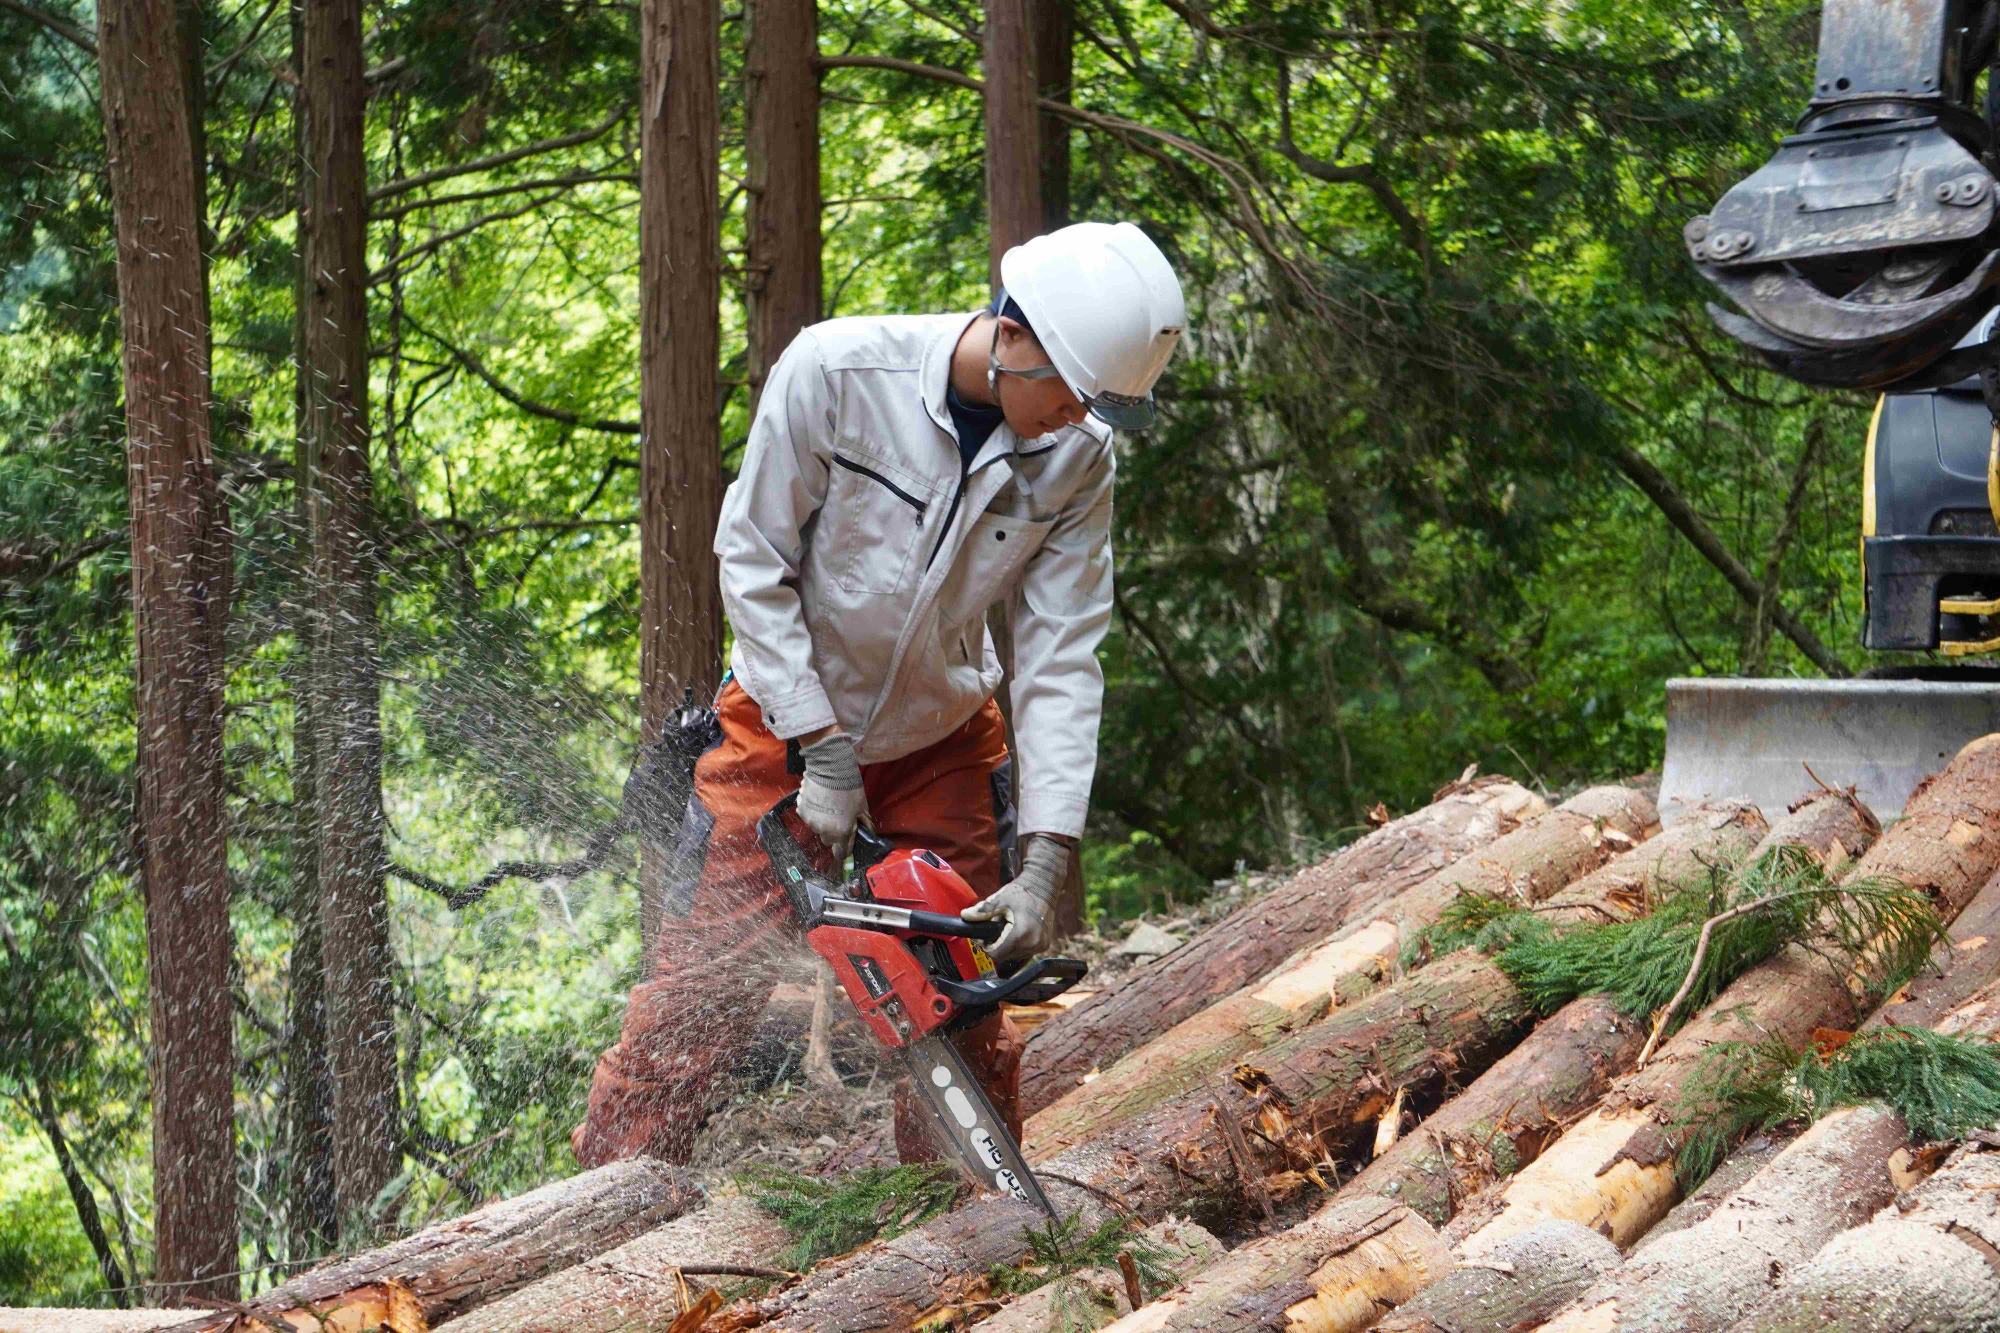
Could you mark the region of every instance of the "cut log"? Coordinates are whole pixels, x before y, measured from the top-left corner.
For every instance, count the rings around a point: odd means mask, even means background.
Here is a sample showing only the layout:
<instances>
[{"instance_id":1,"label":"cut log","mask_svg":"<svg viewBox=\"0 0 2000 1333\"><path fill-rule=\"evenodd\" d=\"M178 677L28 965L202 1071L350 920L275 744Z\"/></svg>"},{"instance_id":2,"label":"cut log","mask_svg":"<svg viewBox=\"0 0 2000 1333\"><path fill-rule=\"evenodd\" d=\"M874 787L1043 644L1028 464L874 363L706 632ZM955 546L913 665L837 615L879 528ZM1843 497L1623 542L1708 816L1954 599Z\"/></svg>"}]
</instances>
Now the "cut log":
<instances>
[{"instance_id":1,"label":"cut log","mask_svg":"<svg viewBox=\"0 0 2000 1333\"><path fill-rule=\"evenodd\" d=\"M1543 1326L1550 1333L1701 1333L1723 1329L1769 1295L1774 1275L1806 1259L1839 1232L1867 1218L1894 1195L1897 1185L1890 1159L1903 1150L1907 1135L1901 1118L1879 1105L1837 1110L1811 1127L1706 1220L1658 1241L1581 1295L1574 1305ZM1546 1318L1555 1307L1543 1306L1502 1323L1478 1319L1466 1323L1464 1333L1535 1326L1523 1320Z\"/></svg>"},{"instance_id":2,"label":"cut log","mask_svg":"<svg viewBox=\"0 0 2000 1333\"><path fill-rule=\"evenodd\" d=\"M2000 1326L2000 1209L2000 1153L1974 1143L1868 1223L1838 1235L1808 1261L1784 1276L1777 1292L1749 1317L1735 1325L1731 1333L1989 1333Z\"/></svg>"},{"instance_id":3,"label":"cut log","mask_svg":"<svg viewBox=\"0 0 2000 1333\"><path fill-rule=\"evenodd\" d=\"M1692 1192L1688 1194L1642 1237L1632 1251L1633 1258L1643 1254L1651 1247L1679 1230L1696 1225L1715 1211L1788 1145L1793 1136L1785 1133L1758 1134L1739 1146Z\"/></svg>"},{"instance_id":4,"label":"cut log","mask_svg":"<svg viewBox=\"0 0 2000 1333\"><path fill-rule=\"evenodd\" d=\"M1267 893L1243 909L1206 928L1177 950L1143 965L1029 1036L1021 1070L1022 1112L1030 1114L1055 1101L1091 1069L1114 1060L1204 1007L1269 972L1296 950L1326 936L1351 914L1363 912L1503 835L1546 808L1537 796L1507 779L1482 778L1444 788L1431 805L1389 823Z\"/></svg>"},{"instance_id":5,"label":"cut log","mask_svg":"<svg viewBox=\"0 0 2000 1333\"><path fill-rule=\"evenodd\" d=\"M1596 1102L1619 1072L1630 1067L1646 1037L1643 1027L1620 1013L1607 996L1586 996L1571 1002L1547 1020L1496 1065L1436 1111L1385 1155L1370 1164L1345 1187L1346 1194L1375 1194L1406 1205L1437 1227L1449 1222L1459 1202L1532 1160L1568 1123Z\"/></svg>"},{"instance_id":6,"label":"cut log","mask_svg":"<svg viewBox=\"0 0 2000 1333\"><path fill-rule=\"evenodd\" d=\"M1092 1138L1182 1092L1281 1036L1374 989L1393 969L1402 944L1412 932L1430 924L1462 893L1496 894L1537 903L1636 845L1656 819L1650 800L1628 787L1601 787L1588 790L1361 914L1325 941L1291 958L1275 973L1201 1009L1033 1115L1025 1126L1024 1144L1032 1157L1050 1155Z\"/></svg>"},{"instance_id":7,"label":"cut log","mask_svg":"<svg viewBox=\"0 0 2000 1333\"><path fill-rule=\"evenodd\" d=\"M1531 1023L1533 1013L1517 989L1489 958L1463 950L1266 1049L1227 1080L1189 1092L1037 1166L1038 1174L1062 1212L1080 1214L1086 1227L1109 1215L1108 1199L1147 1221L1182 1212L1226 1225L1244 1219L1260 1198L1302 1185L1303 1175L1327 1154L1349 1150L1368 1132L1397 1084L1434 1089L1446 1074L1485 1067ZM799 1286L758 1303L723 1311L712 1329L864 1330L903 1327L929 1310L963 1301L994 1265L1018 1263L1027 1252L1026 1232L1039 1214L1010 1200L983 1197L905 1235L821 1268Z\"/></svg>"},{"instance_id":8,"label":"cut log","mask_svg":"<svg viewBox=\"0 0 2000 1333\"><path fill-rule=\"evenodd\" d=\"M702 1197L677 1168L653 1159L636 1159L605 1166L475 1210L379 1248L308 1271L230 1313L206 1315L179 1325L173 1333L249 1333L255 1327L304 1330L382 1326L394 1333L420 1333L459 1314L622 1243L688 1211Z\"/></svg>"},{"instance_id":9,"label":"cut log","mask_svg":"<svg viewBox=\"0 0 2000 1333\"><path fill-rule=\"evenodd\" d=\"M454 1333L666 1333L683 1312L683 1300L697 1298L708 1288L738 1285L743 1279L711 1274L684 1274L684 1268L767 1267L791 1244L790 1234L773 1216L746 1197L730 1195L619 1246L556 1272L442 1326Z\"/></svg>"},{"instance_id":10,"label":"cut log","mask_svg":"<svg viewBox=\"0 0 2000 1333\"><path fill-rule=\"evenodd\" d=\"M1807 1260L1840 1232L1857 1225L1923 1178L1925 1170L1900 1117L1880 1104L1837 1110L1810 1127L1703 1222L1640 1248L1630 1260L1545 1326L1549 1333L1719 1333L1768 1299L1778 1278ZM1937 1026L1955 1035L1991 1038L2000 1027L1995 988L1977 993ZM1960 956L1969 971L1980 971L1983 958L1976 952ZM1499 1326L1474 1324L1465 1333Z\"/></svg>"},{"instance_id":11,"label":"cut log","mask_svg":"<svg viewBox=\"0 0 2000 1333\"><path fill-rule=\"evenodd\" d=\"M1629 1068L1644 1041L1644 1032L1603 996L1585 996L1564 1007L1499 1062L1346 1185L1347 1194L1376 1194L1408 1205L1436 1226L1445 1225L1462 1199L1532 1160L1564 1127L1598 1100L1614 1076ZM1610 862L1543 904L1554 920L1601 921L1629 919L1648 908L1663 888L1685 885L1744 858L1768 831L1759 812L1743 804L1691 810L1673 829ZM1834 835L1814 813L1781 824L1778 840L1804 843Z\"/></svg>"},{"instance_id":12,"label":"cut log","mask_svg":"<svg viewBox=\"0 0 2000 1333\"><path fill-rule=\"evenodd\" d=\"M1528 1157L1589 1099L1569 1103L1556 1089L1566 1085L1573 1097L1593 1099L1609 1072L1591 1074L1592 1016L1607 1017L1611 1009L1601 998L1587 997L1571 1004L1415 1131L1408 1142L1349 1182L1340 1199L1300 1226L1243 1246L1199 1278L1176 1312L1152 1326L1130 1321L1115 1328L1153 1327L1184 1330L1315 1329L1352 1333L1369 1325L1382 1311L1451 1270L1422 1258L1444 1247L1420 1212L1398 1208L1392 1227L1399 1244L1418 1256L1421 1270L1385 1270L1378 1254L1363 1252L1354 1243L1363 1232L1331 1219L1370 1215L1365 1203L1386 1209L1388 1200L1361 1191L1396 1188L1404 1200L1448 1211L1452 1201L1448 1179L1433 1186L1435 1168L1418 1170L1426 1131L1447 1126L1456 1134L1485 1122L1511 1123L1534 1098L1535 1077L1548 1073L1540 1088L1551 1100L1540 1133L1532 1132L1532 1114L1518 1139L1505 1139L1493 1157L1504 1159L1509 1148ZM1821 857L1843 863L1866 842L1868 830L1846 800L1829 798L1802 808L1778 823L1756 850L1760 853L1785 843L1805 846ZM1312 1293L1286 1288L1280 1300L1265 1297L1266 1273L1311 1274ZM1572 1255L1565 1290L1574 1295L1596 1270ZM1639 1047L1636 1026L1627 1021L1614 1047L1628 1061ZM1648 894L1639 892L1631 900L1643 904Z\"/></svg>"},{"instance_id":13,"label":"cut log","mask_svg":"<svg viewBox=\"0 0 2000 1333\"><path fill-rule=\"evenodd\" d=\"M1446 1277L1418 1293L1376 1326L1378 1333L1469 1333L1475 1329L1532 1329L1553 1310L1559 1309L1617 1266L1620 1252L1609 1240L1577 1222L1548 1218L1502 1240L1484 1257L1461 1264Z\"/></svg>"},{"instance_id":14,"label":"cut log","mask_svg":"<svg viewBox=\"0 0 2000 1333\"><path fill-rule=\"evenodd\" d=\"M1477 1256L1501 1238L1544 1217L1566 1217L1606 1234L1623 1249L1643 1235L1680 1197L1674 1169L1676 1146L1664 1126L1679 1093L1709 1047L1719 1041L1783 1040L1802 1045L1817 1026L1855 1027L1868 991L1880 981L1879 960L1864 959L1844 977L1811 948L1794 946L1733 982L1714 1003L1664 1046L1653 1063L1619 1083L1600 1105L1521 1175L1462 1211L1448 1232L1463 1256ZM1913 796L1904 816L1850 869L1848 880L1895 879L1927 894L1947 922L1956 918L1976 889L2000 868L2000 734L1972 742Z\"/></svg>"},{"instance_id":15,"label":"cut log","mask_svg":"<svg viewBox=\"0 0 2000 1333\"><path fill-rule=\"evenodd\" d=\"M1402 1302L1423 1285L1450 1271L1454 1259L1431 1226L1407 1208L1376 1196L1335 1201L1295 1229L1311 1239L1280 1254L1259 1255L1253 1272L1246 1273L1241 1249L1196 1276L1190 1283L1109 1326L1105 1333L1163 1333L1167 1330L1283 1329L1300 1333L1369 1327L1382 1310Z\"/></svg>"},{"instance_id":16,"label":"cut log","mask_svg":"<svg viewBox=\"0 0 2000 1333\"><path fill-rule=\"evenodd\" d=\"M977 1323L980 1333L1048 1333L1052 1330L1094 1328L1132 1310L1124 1272L1116 1268L1084 1270L1055 1280L1005 1305L998 1313ZM1141 1234L1156 1252L1158 1264L1180 1280L1185 1280L1225 1253L1220 1242L1203 1228L1184 1220L1175 1219L1153 1224Z\"/></svg>"},{"instance_id":17,"label":"cut log","mask_svg":"<svg viewBox=\"0 0 2000 1333\"><path fill-rule=\"evenodd\" d=\"M1893 1024L1909 1027L1928 1027L1936 1025L2000 975L2000 891L1993 891L1989 882L1950 925L1947 945L1934 953L1931 968L1898 990L1871 1018L1870 1024Z\"/></svg>"}]
</instances>

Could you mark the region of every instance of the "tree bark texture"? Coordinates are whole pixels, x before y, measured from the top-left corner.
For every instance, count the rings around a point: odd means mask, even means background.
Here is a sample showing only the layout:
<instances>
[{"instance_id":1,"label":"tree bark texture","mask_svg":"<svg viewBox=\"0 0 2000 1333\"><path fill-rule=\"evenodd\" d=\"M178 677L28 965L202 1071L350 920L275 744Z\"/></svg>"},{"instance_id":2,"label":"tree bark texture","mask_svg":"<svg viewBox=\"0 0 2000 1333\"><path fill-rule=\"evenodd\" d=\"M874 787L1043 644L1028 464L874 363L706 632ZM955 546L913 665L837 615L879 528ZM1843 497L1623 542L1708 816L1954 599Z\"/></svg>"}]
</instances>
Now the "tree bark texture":
<instances>
[{"instance_id":1,"label":"tree bark texture","mask_svg":"<svg viewBox=\"0 0 2000 1333\"><path fill-rule=\"evenodd\" d=\"M395 1021L391 1001L391 951L386 897L375 579L378 559L368 453L368 349L363 57L360 0L315 0L304 6L298 107L303 152L299 240L301 275L300 441L306 467L299 477L307 518L313 785L313 828L333 1105L333 1176L341 1234L363 1238L373 1229L370 1206L398 1166Z\"/></svg>"},{"instance_id":2,"label":"tree bark texture","mask_svg":"<svg viewBox=\"0 0 2000 1333\"><path fill-rule=\"evenodd\" d=\"M1652 824L1652 803L1628 787L1595 787L1387 901L1375 922L1358 923L1290 961L1273 974L1197 1012L1031 1118L1024 1128L1030 1157L1059 1153L1157 1105L1280 1037L1371 991L1393 972L1406 933L1428 926L1462 893L1478 891L1546 897L1632 847Z\"/></svg>"},{"instance_id":3,"label":"tree bark texture","mask_svg":"<svg viewBox=\"0 0 2000 1333\"><path fill-rule=\"evenodd\" d=\"M260 1296L238 1311L210 1315L175 1326L174 1333L262 1333L269 1328L324 1329L381 1327L393 1333L421 1333L453 1317L504 1296L549 1273L565 1269L671 1220L699 1201L699 1193L672 1167L653 1159L634 1159L589 1171L507 1200L497 1201L378 1248L313 1269Z\"/></svg>"},{"instance_id":4,"label":"tree bark texture","mask_svg":"<svg viewBox=\"0 0 2000 1333\"><path fill-rule=\"evenodd\" d=\"M991 283L999 287L999 260L1004 251L1033 237L1042 230L1038 128L1040 121L1036 76L1033 10L1039 0L986 0L983 51L985 78L984 114Z\"/></svg>"},{"instance_id":5,"label":"tree bark texture","mask_svg":"<svg viewBox=\"0 0 2000 1333\"><path fill-rule=\"evenodd\" d=\"M339 1233L333 1170L333 1088L326 1039L325 983L318 870L318 840L316 723L309 486L304 484L315 466L307 419L311 376L307 351L308 269L302 261L296 267L294 323L295 396L293 572L294 590L290 605L295 646L286 679L293 700L291 906L293 942L287 965L287 1036L285 1048L287 1241L291 1257L317 1256L333 1249ZM296 0L289 6L294 68L303 69L306 62L303 1ZM295 104L293 119L294 152L300 162L307 158L306 117ZM312 182L300 181L298 208L304 228Z\"/></svg>"},{"instance_id":6,"label":"tree bark texture","mask_svg":"<svg viewBox=\"0 0 2000 1333\"><path fill-rule=\"evenodd\" d=\"M746 290L749 374L753 405L773 364L799 331L822 318L822 291L817 50L817 15L814 0L749 0L745 9L745 142L747 173L747 243Z\"/></svg>"},{"instance_id":7,"label":"tree bark texture","mask_svg":"<svg viewBox=\"0 0 2000 1333\"><path fill-rule=\"evenodd\" d=\"M1967 1146L1937 1172L1865 1224L1838 1235L1807 1262L1785 1275L1776 1293L1748 1317L1734 1325L1732 1333L1986 1333L2000 1326L2000 1191L2000 1153L1978 1143Z\"/></svg>"},{"instance_id":8,"label":"tree bark texture","mask_svg":"<svg viewBox=\"0 0 2000 1333\"><path fill-rule=\"evenodd\" d=\"M1331 935L1345 921L1447 867L1470 852L1495 840L1545 808L1539 798L1507 779L1487 778L1446 787L1429 806L1390 822L1200 932L1178 950L1137 967L1116 982L1032 1033L1022 1064L1021 1097L1024 1111L1031 1114L1056 1101L1094 1067L1107 1064L1199 1011L1219 995L1226 995L1270 972L1295 951Z\"/></svg>"},{"instance_id":9,"label":"tree bark texture","mask_svg":"<svg viewBox=\"0 0 2000 1333\"><path fill-rule=\"evenodd\" d=\"M230 596L230 534L214 467L198 188L174 5L170 0L107 0L98 8L100 84L114 216L123 350L137 683L138 813L150 977L156 1276L173 1298L235 1296L237 1214L232 1109L233 1033L228 983L231 967L222 740L225 630Z\"/></svg>"},{"instance_id":10,"label":"tree bark texture","mask_svg":"<svg viewBox=\"0 0 2000 1333\"><path fill-rule=\"evenodd\" d=\"M1605 1233L1622 1249L1630 1246L1679 1199L1673 1161L1678 1147L1664 1125L1681 1090L1715 1041L1780 1039L1802 1045L1819 1026L1854 1027L1868 991L1881 978L1870 958L1843 975L1812 948L1797 944L1735 980L1709 1008L1665 1044L1650 1065L1621 1081L1602 1103L1529 1168L1461 1213L1448 1231L1462 1255L1479 1256L1504 1236L1547 1216L1570 1218ZM1913 797L1904 817L1853 865L1845 880L1895 879L1928 894L1947 923L1955 918L1972 892L2000 867L2000 736L1972 742Z\"/></svg>"},{"instance_id":11,"label":"tree bark texture","mask_svg":"<svg viewBox=\"0 0 2000 1333\"><path fill-rule=\"evenodd\" d=\"M654 740L686 687L705 700L719 679L721 656L721 598L712 548L720 500L719 379L719 12L712 0L641 0L641 159L640 168L641 378L640 531L642 740ZM656 931L666 867L658 849L647 849L641 871L641 933L649 947Z\"/></svg>"},{"instance_id":12,"label":"tree bark texture","mask_svg":"<svg viewBox=\"0 0 2000 1333\"><path fill-rule=\"evenodd\" d=\"M1840 1231L1863 1221L1894 1197L1899 1183L1891 1160L1904 1151L1907 1134L1900 1117L1878 1104L1838 1110L1811 1127L1703 1222L1664 1238L1610 1273L1545 1326L1552 1333L1707 1333L1723 1329L1769 1295L1776 1276L1803 1262ZM1466 1324L1465 1333L1504 1326L1479 1319Z\"/></svg>"},{"instance_id":13,"label":"tree bark texture","mask_svg":"<svg viewBox=\"0 0 2000 1333\"><path fill-rule=\"evenodd\" d=\"M1471 1333L1475 1329L1530 1329L1616 1267L1620 1252L1607 1238L1571 1220L1550 1218L1504 1238L1482 1259L1459 1267L1421 1291L1375 1327L1381 1333Z\"/></svg>"},{"instance_id":14,"label":"tree bark texture","mask_svg":"<svg viewBox=\"0 0 2000 1333\"><path fill-rule=\"evenodd\" d=\"M1533 1022L1527 1002L1491 960L1467 950L1450 955L1343 1011L1268 1048L1226 1080L1195 1089L1036 1166L1060 1211L1080 1214L1086 1228L1108 1214L1107 1199L1117 1199L1123 1211L1150 1221L1178 1212L1220 1229L1244 1220L1269 1200L1306 1187L1323 1159L1350 1151L1372 1128L1397 1084L1426 1096L1446 1078L1485 1067ZM858 1330L902 1327L934 1308L961 1300L993 1265L1017 1263L1029 1252L1025 1232L1038 1215L1015 1201L983 1196L934 1222L822 1268L789 1292L723 1312L716 1329Z\"/></svg>"},{"instance_id":15,"label":"tree bark texture","mask_svg":"<svg viewBox=\"0 0 2000 1333\"><path fill-rule=\"evenodd\" d=\"M1292 958L1275 973L1202 1009L1035 1115L1023 1129L1030 1156L1053 1153L1093 1137L1200 1082L1244 1056L1370 991L1393 971L1406 932L1427 925L1461 892L1527 893L1545 897L1600 867L1646 833L1653 812L1649 801L1628 787L1593 788L1389 900L1378 919L1336 933L1329 941ZM1708 821L1692 820L1681 825L1677 844L1705 842ZM1746 851L1761 828L1739 838ZM1625 894L1625 884L1603 886Z\"/></svg>"},{"instance_id":16,"label":"tree bark texture","mask_svg":"<svg viewBox=\"0 0 2000 1333\"><path fill-rule=\"evenodd\" d=\"M717 1200L613 1248L563 1269L443 1325L454 1333L666 1333L683 1311L683 1295L697 1296L713 1285L731 1285L727 1277L683 1276L685 1267L723 1265L769 1267L792 1241L783 1225L747 1197L735 1196Z\"/></svg>"},{"instance_id":17,"label":"tree bark texture","mask_svg":"<svg viewBox=\"0 0 2000 1333\"><path fill-rule=\"evenodd\" d=\"M1072 99L1074 31L1073 0L1031 0L1037 96L1066 103ZM1039 116L1039 183L1042 211L1041 231L1053 231L1070 222L1070 124L1061 117L1044 109Z\"/></svg>"},{"instance_id":18,"label":"tree bark texture","mask_svg":"<svg viewBox=\"0 0 2000 1333\"><path fill-rule=\"evenodd\" d=\"M1869 1026L1892 1024L1909 1027L1928 1027L1938 1023L2000 976L2000 891L1989 881L1949 926L1947 945L1934 952L1931 967L1898 990L1870 1017Z\"/></svg>"}]
</instances>

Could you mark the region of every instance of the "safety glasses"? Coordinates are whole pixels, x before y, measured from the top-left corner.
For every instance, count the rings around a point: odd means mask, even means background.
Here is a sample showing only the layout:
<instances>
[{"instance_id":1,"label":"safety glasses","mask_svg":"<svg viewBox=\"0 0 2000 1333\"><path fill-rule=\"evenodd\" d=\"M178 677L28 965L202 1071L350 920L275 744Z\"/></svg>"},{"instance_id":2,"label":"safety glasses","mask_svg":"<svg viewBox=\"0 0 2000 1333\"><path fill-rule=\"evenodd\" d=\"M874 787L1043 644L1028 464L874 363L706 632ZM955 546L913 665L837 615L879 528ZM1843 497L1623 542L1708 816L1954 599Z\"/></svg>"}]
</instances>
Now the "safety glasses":
<instances>
[{"instance_id":1,"label":"safety glasses","mask_svg":"<svg viewBox=\"0 0 2000 1333\"><path fill-rule=\"evenodd\" d=\"M1074 386L1066 385L1091 414L1115 428L1128 429L1145 429L1154 423L1156 415L1151 397L1126 395L1106 391L1093 395L1079 393ZM987 379L989 391L998 400L997 378L1001 373L1025 380L1037 380L1060 377L1060 372L1053 364L1027 369L1017 369L1001 365L998 356L1000 325L996 319L989 353Z\"/></svg>"}]
</instances>

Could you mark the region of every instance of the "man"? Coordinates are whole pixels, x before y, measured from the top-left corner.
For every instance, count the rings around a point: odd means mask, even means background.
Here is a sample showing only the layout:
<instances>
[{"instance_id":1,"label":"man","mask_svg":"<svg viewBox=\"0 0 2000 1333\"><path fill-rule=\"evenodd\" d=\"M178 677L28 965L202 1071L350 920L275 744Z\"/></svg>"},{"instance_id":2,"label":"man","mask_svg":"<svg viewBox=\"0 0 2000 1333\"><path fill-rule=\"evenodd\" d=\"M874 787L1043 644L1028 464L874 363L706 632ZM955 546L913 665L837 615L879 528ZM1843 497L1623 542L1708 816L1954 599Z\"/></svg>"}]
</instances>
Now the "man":
<instances>
[{"instance_id":1,"label":"man","mask_svg":"<svg viewBox=\"0 0 2000 1333\"><path fill-rule=\"evenodd\" d=\"M633 989L620 1041L600 1061L574 1149L587 1167L643 1153L685 1162L711 1103L714 1076L737 1059L753 1032L781 950L796 946L797 924L754 834L755 821L796 786L799 817L839 861L862 819L894 844L934 849L983 896L965 916L1006 922L993 954L1004 959L1040 952L1052 941L1052 905L1085 822L1103 684L1095 653L1111 614L1112 426L1142 427L1152 420L1151 390L1183 330L1183 296L1167 259L1135 225L1082 223L1036 238L1002 256L1002 294L979 315L845 318L807 328L781 356L764 387L739 476L724 498L715 546L734 643L732 671L716 701L722 739L699 760L651 976ZM1017 1138L1019 1035L998 1013L954 1039ZM1006 601L1014 634L1013 717L1021 758L1018 870L1003 866L1012 773L994 692L1003 674L984 624L989 605ZM898 1097L895 1139L905 1161L931 1156L918 1121Z\"/></svg>"}]
</instances>

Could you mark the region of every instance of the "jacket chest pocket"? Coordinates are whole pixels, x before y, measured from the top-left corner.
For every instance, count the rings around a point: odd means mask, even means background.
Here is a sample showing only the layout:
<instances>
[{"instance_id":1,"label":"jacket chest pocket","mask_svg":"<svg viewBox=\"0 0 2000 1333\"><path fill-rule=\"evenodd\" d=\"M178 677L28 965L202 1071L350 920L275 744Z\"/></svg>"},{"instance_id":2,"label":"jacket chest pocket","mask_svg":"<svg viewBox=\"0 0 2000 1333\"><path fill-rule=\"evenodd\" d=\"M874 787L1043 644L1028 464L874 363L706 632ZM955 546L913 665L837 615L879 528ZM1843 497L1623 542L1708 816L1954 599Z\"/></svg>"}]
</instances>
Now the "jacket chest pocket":
<instances>
[{"instance_id":1,"label":"jacket chest pocket","mask_svg":"<svg viewBox=\"0 0 2000 1333\"><path fill-rule=\"evenodd\" d=\"M842 589L851 593L891 594L902 590L930 520L931 500L917 485L876 462L835 453L821 526L835 548L827 553L831 574Z\"/></svg>"},{"instance_id":2,"label":"jacket chest pocket","mask_svg":"<svg viewBox=\"0 0 2000 1333\"><path fill-rule=\"evenodd\" d=\"M974 522L939 598L947 624L962 625L978 618L1010 589L1022 569L1052 527L1053 520L1039 520L988 511Z\"/></svg>"}]
</instances>

